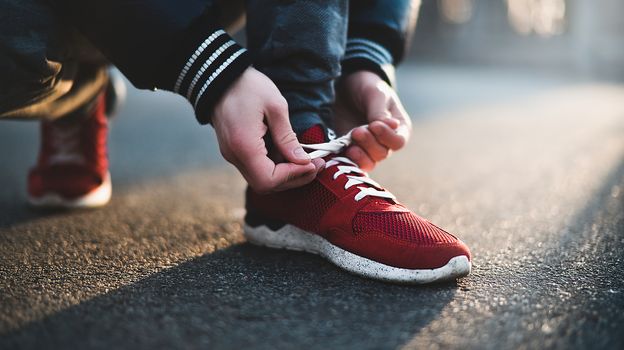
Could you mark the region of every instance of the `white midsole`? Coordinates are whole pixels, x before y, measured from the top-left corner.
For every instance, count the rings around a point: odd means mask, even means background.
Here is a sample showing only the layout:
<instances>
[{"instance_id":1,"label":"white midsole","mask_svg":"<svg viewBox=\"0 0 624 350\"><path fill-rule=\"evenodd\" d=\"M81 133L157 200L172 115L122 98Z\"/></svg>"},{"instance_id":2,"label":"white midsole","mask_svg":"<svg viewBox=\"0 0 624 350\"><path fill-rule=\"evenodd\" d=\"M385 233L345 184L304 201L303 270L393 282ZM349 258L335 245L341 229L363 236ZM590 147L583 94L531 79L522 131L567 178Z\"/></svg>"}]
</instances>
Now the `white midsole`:
<instances>
[{"instance_id":1,"label":"white midsole","mask_svg":"<svg viewBox=\"0 0 624 350\"><path fill-rule=\"evenodd\" d=\"M47 193L39 197L28 196L28 200L30 204L37 207L54 208L93 208L100 207L107 204L110 200L112 192L112 187L110 173L107 173L104 178L102 184L90 192L80 197L69 200L64 198L58 194L54 193Z\"/></svg>"},{"instance_id":2,"label":"white midsole","mask_svg":"<svg viewBox=\"0 0 624 350\"><path fill-rule=\"evenodd\" d=\"M471 263L467 257L463 255L451 258L447 264L439 268L431 269L409 269L399 268L383 264L349 252L334 245L320 236L303 230L292 225L286 225L275 231L264 225L254 227L244 224L245 235L249 242L274 248L283 248L293 250L304 251L320 255L343 269L358 275L370 278L392 282L416 284L422 284L446 280L452 280L469 274L471 270Z\"/></svg>"}]
</instances>

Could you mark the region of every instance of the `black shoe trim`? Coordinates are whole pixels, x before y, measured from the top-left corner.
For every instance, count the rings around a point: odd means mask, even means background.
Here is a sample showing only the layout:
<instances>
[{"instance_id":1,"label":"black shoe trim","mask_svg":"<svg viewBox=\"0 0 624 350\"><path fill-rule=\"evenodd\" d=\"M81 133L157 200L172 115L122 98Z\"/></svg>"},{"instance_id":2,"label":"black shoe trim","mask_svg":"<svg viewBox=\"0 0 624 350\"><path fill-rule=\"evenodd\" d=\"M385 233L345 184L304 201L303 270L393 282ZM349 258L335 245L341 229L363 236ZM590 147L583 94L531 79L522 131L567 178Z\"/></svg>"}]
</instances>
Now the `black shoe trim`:
<instances>
[{"instance_id":1,"label":"black shoe trim","mask_svg":"<svg viewBox=\"0 0 624 350\"><path fill-rule=\"evenodd\" d=\"M286 225L283 221L267 218L260 215L248 212L245 216L244 220L246 224L252 227L258 227L263 225L266 226L272 230L275 231L280 229Z\"/></svg>"}]
</instances>

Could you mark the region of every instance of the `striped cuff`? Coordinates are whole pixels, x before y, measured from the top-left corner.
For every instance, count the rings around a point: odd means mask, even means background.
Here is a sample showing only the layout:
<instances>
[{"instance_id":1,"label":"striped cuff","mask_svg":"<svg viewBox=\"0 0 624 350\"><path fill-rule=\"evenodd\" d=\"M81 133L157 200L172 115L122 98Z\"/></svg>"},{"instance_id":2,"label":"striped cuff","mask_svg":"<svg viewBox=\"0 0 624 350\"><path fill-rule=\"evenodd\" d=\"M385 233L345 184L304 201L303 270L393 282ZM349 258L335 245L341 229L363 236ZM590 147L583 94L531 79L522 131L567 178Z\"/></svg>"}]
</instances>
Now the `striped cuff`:
<instances>
[{"instance_id":1,"label":"striped cuff","mask_svg":"<svg viewBox=\"0 0 624 350\"><path fill-rule=\"evenodd\" d=\"M222 29L218 29L206 37L199 40L191 54L185 58L185 62L179 71L173 87L173 91L187 98L195 109L196 115L200 123L205 124L210 122L212 111L215 105L227 89L243 72L251 63L247 50L239 45Z\"/></svg>"},{"instance_id":2,"label":"striped cuff","mask_svg":"<svg viewBox=\"0 0 624 350\"><path fill-rule=\"evenodd\" d=\"M394 87L394 75L393 56L385 47L373 41L362 38L349 38L347 42L345 55L342 61L342 68L344 76L357 71L365 70L373 72L377 74L390 85Z\"/></svg>"}]
</instances>

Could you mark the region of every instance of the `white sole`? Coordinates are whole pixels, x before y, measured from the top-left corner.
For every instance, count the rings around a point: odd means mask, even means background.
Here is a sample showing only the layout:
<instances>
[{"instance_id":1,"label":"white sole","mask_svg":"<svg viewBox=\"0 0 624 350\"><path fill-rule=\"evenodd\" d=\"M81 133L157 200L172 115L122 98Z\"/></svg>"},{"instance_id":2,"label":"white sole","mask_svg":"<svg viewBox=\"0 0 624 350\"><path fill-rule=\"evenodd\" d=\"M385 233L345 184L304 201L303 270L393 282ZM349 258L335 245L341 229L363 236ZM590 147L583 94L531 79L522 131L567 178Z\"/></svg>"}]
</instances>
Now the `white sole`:
<instances>
[{"instance_id":1,"label":"white sole","mask_svg":"<svg viewBox=\"0 0 624 350\"><path fill-rule=\"evenodd\" d=\"M70 200L64 198L58 194L54 193L47 193L40 197L35 197L29 196L28 199L30 205L41 208L66 208L70 209L89 208L96 208L106 205L110 200L112 192L112 187L110 173L107 173L102 184L90 192L83 196Z\"/></svg>"},{"instance_id":2,"label":"white sole","mask_svg":"<svg viewBox=\"0 0 624 350\"><path fill-rule=\"evenodd\" d=\"M390 266L351 253L332 244L320 236L308 232L291 225L286 225L275 231L264 225L254 227L244 224L244 232L247 239L251 243L268 247L310 252L322 256L339 267L354 274L369 278L396 283L413 284L423 284L451 280L468 275L471 270L471 263L467 257L463 255L451 258L447 264L439 268L431 269L407 269Z\"/></svg>"}]
</instances>

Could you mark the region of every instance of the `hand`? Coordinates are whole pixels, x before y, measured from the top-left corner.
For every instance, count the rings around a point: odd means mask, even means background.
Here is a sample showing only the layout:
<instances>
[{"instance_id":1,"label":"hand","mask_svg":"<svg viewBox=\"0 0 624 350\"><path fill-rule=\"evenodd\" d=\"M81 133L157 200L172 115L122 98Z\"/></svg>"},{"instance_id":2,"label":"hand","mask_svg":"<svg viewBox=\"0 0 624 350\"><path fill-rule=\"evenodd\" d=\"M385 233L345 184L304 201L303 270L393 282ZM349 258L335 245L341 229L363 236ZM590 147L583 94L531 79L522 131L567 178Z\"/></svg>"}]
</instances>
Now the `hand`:
<instances>
[{"instance_id":1,"label":"hand","mask_svg":"<svg viewBox=\"0 0 624 350\"><path fill-rule=\"evenodd\" d=\"M228 90L215 107L212 123L215 129L221 153L225 159L236 167L254 190L260 193L279 191L304 185L313 180L324 164L320 159L311 160L299 143L289 121L287 103L271 80L263 74L252 68L248 68ZM268 157L268 152L263 137L269 131L277 149L285 161L278 164Z\"/></svg>"},{"instance_id":2,"label":"hand","mask_svg":"<svg viewBox=\"0 0 624 350\"><path fill-rule=\"evenodd\" d=\"M352 135L353 144L346 150L346 155L357 163L359 167L366 171L372 170L378 162L388 157L392 151L401 149L409 139L412 126L409 117L395 91L382 79L376 74L366 71L349 74L340 84L335 107L335 118L336 128L339 133L343 134L354 128ZM360 125L368 125L368 128Z\"/></svg>"}]
</instances>

